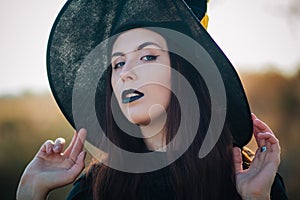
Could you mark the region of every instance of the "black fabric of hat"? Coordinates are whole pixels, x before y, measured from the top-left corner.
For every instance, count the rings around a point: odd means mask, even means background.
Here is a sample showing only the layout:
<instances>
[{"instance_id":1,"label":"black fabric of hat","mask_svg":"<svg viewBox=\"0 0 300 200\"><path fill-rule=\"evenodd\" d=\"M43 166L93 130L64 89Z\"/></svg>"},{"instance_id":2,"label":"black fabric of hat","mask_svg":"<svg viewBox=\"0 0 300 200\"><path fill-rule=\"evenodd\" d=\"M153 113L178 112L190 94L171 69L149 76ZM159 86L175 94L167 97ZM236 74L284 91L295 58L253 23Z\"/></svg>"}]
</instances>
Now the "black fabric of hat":
<instances>
[{"instance_id":1,"label":"black fabric of hat","mask_svg":"<svg viewBox=\"0 0 300 200\"><path fill-rule=\"evenodd\" d=\"M235 145L241 147L247 144L250 140L252 136L252 122L250 110L246 96L243 87L233 66L218 46L199 22L199 17L203 16L206 10L206 2L202 0L200 5L195 5L194 1L171 0L69 0L62 9L53 25L48 44L47 55L47 66L48 76L52 92L61 110L66 118L73 127L78 129L80 125L76 124L74 118L74 86L82 65L90 54L98 45L123 29L128 29L143 26L155 26L164 28L173 29L187 35L204 48L217 67L224 83L227 97L227 120L230 125ZM104 64L98 67L106 68L108 63L107 53L102 53L95 62ZM104 84L98 88L99 103L102 104L105 99L105 89L106 85ZM89 75L88 74L80 81L84 88L89 88ZM87 102L80 102L83 112ZM103 116L106 110L103 107ZM87 140L93 140L91 137ZM195 15L192 10L196 11ZM177 41L179 45L181 41Z\"/></svg>"}]
</instances>

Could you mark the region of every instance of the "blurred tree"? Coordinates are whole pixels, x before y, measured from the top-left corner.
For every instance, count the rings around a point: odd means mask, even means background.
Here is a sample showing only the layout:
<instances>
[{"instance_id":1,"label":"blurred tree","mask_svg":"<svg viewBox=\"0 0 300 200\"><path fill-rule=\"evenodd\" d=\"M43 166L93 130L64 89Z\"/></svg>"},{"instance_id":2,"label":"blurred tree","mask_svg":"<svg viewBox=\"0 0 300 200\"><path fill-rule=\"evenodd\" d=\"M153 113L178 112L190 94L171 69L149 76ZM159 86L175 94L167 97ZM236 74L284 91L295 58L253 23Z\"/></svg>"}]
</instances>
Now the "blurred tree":
<instances>
[{"instance_id":1,"label":"blurred tree","mask_svg":"<svg viewBox=\"0 0 300 200\"><path fill-rule=\"evenodd\" d=\"M284 176L290 199L297 199L300 195L299 188L300 182L298 178L300 174L300 168L299 155L300 151L299 147L300 137L299 133L300 127L300 65L298 72L291 76L285 76L276 71L270 71L259 74L243 74L242 79L244 84L251 108L251 110L270 125L280 141L282 150L282 163L280 167L280 173Z\"/></svg>"}]
</instances>

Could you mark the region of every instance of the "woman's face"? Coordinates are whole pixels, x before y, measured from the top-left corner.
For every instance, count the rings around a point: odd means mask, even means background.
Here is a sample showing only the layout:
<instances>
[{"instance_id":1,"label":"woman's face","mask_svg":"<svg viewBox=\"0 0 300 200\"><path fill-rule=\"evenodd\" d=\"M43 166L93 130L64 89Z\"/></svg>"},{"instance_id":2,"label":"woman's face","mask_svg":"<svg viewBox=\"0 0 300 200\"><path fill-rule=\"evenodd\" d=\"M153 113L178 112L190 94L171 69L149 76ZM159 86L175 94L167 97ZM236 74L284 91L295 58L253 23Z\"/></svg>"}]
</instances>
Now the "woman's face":
<instances>
[{"instance_id":1,"label":"woman's face","mask_svg":"<svg viewBox=\"0 0 300 200\"><path fill-rule=\"evenodd\" d=\"M111 62L112 70L111 84L119 105L125 116L133 123L140 125L146 125L150 123L150 121L161 116L165 111L170 101L171 93L169 88L171 87L171 75L170 60L165 39L160 35L147 29L137 28L122 33L116 40L113 46L112 53L112 58Z\"/></svg>"}]
</instances>

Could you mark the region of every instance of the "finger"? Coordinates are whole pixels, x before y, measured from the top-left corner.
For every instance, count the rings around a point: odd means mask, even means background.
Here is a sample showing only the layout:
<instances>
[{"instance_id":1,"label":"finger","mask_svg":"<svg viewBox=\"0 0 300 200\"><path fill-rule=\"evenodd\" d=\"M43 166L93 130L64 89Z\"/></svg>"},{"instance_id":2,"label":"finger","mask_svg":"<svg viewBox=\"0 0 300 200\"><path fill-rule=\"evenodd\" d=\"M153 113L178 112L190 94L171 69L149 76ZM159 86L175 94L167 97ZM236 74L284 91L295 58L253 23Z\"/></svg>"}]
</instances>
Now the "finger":
<instances>
[{"instance_id":1,"label":"finger","mask_svg":"<svg viewBox=\"0 0 300 200\"><path fill-rule=\"evenodd\" d=\"M65 139L63 138L57 138L54 143L53 152L56 153L61 153L63 150L65 143Z\"/></svg>"},{"instance_id":2,"label":"finger","mask_svg":"<svg viewBox=\"0 0 300 200\"><path fill-rule=\"evenodd\" d=\"M51 144L51 142L52 141L48 140L47 141L46 140L40 148L36 155L38 156L42 156L46 154L47 154L47 148L49 152L49 143L48 145L49 141Z\"/></svg>"},{"instance_id":3,"label":"finger","mask_svg":"<svg viewBox=\"0 0 300 200\"><path fill-rule=\"evenodd\" d=\"M262 148L257 148L256 152L255 153L254 160L253 158L252 162L250 166L250 169L256 171L260 170L265 164L265 162L266 152L262 152L261 149Z\"/></svg>"},{"instance_id":4,"label":"finger","mask_svg":"<svg viewBox=\"0 0 300 200\"><path fill-rule=\"evenodd\" d=\"M266 145L265 140L266 139L261 138L258 136L260 133L259 131L259 133L255 131L254 132L254 137L258 147L260 148Z\"/></svg>"},{"instance_id":5,"label":"finger","mask_svg":"<svg viewBox=\"0 0 300 200\"><path fill-rule=\"evenodd\" d=\"M265 123L259 119L255 116L253 120L254 130L256 132L271 132L272 134L272 131L270 127Z\"/></svg>"},{"instance_id":6,"label":"finger","mask_svg":"<svg viewBox=\"0 0 300 200\"><path fill-rule=\"evenodd\" d=\"M266 146L268 151L269 150L272 152L280 152L280 148L279 141L275 136L274 134L268 132L266 133L259 133L258 136L260 138L263 140L265 140Z\"/></svg>"},{"instance_id":7,"label":"finger","mask_svg":"<svg viewBox=\"0 0 300 200\"><path fill-rule=\"evenodd\" d=\"M41 152L46 153L46 143L44 143L41 147L38 153Z\"/></svg>"},{"instance_id":8,"label":"finger","mask_svg":"<svg viewBox=\"0 0 300 200\"><path fill-rule=\"evenodd\" d=\"M265 141L260 139L259 137L258 139L258 134L262 132L269 132L273 134L271 129L263 122L260 120L252 113L253 125L253 131L254 131L253 133L257 143L258 147L261 147L265 145Z\"/></svg>"},{"instance_id":9,"label":"finger","mask_svg":"<svg viewBox=\"0 0 300 200\"><path fill-rule=\"evenodd\" d=\"M258 133L258 138L265 140L267 142L271 142L269 143L274 144L278 142L278 140L273 134L269 132L264 132L266 133Z\"/></svg>"},{"instance_id":10,"label":"finger","mask_svg":"<svg viewBox=\"0 0 300 200\"><path fill-rule=\"evenodd\" d=\"M260 145L258 141L259 139L257 137L258 129L256 127L256 123L254 122L258 119L257 116L253 113L251 113L253 124L253 134L255 138L255 140L257 144L257 146L261 146Z\"/></svg>"},{"instance_id":11,"label":"finger","mask_svg":"<svg viewBox=\"0 0 300 200\"><path fill-rule=\"evenodd\" d=\"M45 152L45 153L49 154L53 153L53 149L54 143L52 140L47 140L44 144L45 148L44 146Z\"/></svg>"},{"instance_id":12,"label":"finger","mask_svg":"<svg viewBox=\"0 0 300 200\"><path fill-rule=\"evenodd\" d=\"M75 130L71 141L69 145L65 151L64 154L65 156L69 157L69 156L74 145L78 135L77 131Z\"/></svg>"},{"instance_id":13,"label":"finger","mask_svg":"<svg viewBox=\"0 0 300 200\"><path fill-rule=\"evenodd\" d=\"M86 154L86 152L82 151L82 153L81 151L77 157L77 160L76 160L74 165L68 170L71 175L72 173L72 179L73 179L72 181L79 175L84 168L85 164L84 162Z\"/></svg>"},{"instance_id":14,"label":"finger","mask_svg":"<svg viewBox=\"0 0 300 200\"><path fill-rule=\"evenodd\" d=\"M241 149L237 147L234 147L233 150L233 155L234 165L236 173L242 172L243 168L242 170L242 158Z\"/></svg>"},{"instance_id":15,"label":"finger","mask_svg":"<svg viewBox=\"0 0 300 200\"><path fill-rule=\"evenodd\" d=\"M78 135L71 151L70 154L69 158L72 160L76 161L78 156L82 151L83 147L87 132L85 129L80 129L78 133Z\"/></svg>"},{"instance_id":16,"label":"finger","mask_svg":"<svg viewBox=\"0 0 300 200\"><path fill-rule=\"evenodd\" d=\"M257 150L254 158L251 165L254 170L260 169L261 167L265 165L265 159L269 151L270 152L276 152L280 153L280 148L279 143L276 137L272 133L268 132L264 133L258 133L257 136L258 141L261 145ZM268 148L265 150L261 149L263 148Z\"/></svg>"},{"instance_id":17,"label":"finger","mask_svg":"<svg viewBox=\"0 0 300 200\"><path fill-rule=\"evenodd\" d=\"M258 117L253 113L251 113L252 120L258 119Z\"/></svg>"},{"instance_id":18,"label":"finger","mask_svg":"<svg viewBox=\"0 0 300 200\"><path fill-rule=\"evenodd\" d=\"M254 168L258 168L259 162L259 149L257 149L255 153L254 157L251 163L250 167Z\"/></svg>"}]
</instances>

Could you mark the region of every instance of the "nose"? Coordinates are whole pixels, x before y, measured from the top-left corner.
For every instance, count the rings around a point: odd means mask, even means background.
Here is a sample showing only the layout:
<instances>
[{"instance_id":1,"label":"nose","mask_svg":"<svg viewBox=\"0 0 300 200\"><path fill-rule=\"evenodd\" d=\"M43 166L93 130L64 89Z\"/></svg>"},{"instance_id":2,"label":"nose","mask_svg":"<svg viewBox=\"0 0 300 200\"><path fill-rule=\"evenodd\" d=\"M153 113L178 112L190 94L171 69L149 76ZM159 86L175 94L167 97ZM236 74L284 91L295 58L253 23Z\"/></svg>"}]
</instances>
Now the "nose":
<instances>
[{"instance_id":1,"label":"nose","mask_svg":"<svg viewBox=\"0 0 300 200\"><path fill-rule=\"evenodd\" d=\"M130 80L135 80L136 78L136 74L134 68L135 67L129 67L134 65L133 64L133 63L126 62L125 66L123 66L122 71L120 73L120 77L123 81Z\"/></svg>"},{"instance_id":2,"label":"nose","mask_svg":"<svg viewBox=\"0 0 300 200\"><path fill-rule=\"evenodd\" d=\"M136 79L136 75L135 74L132 70L127 70L129 71L123 71L120 73L120 77L123 81L130 80L135 80Z\"/></svg>"}]
</instances>

